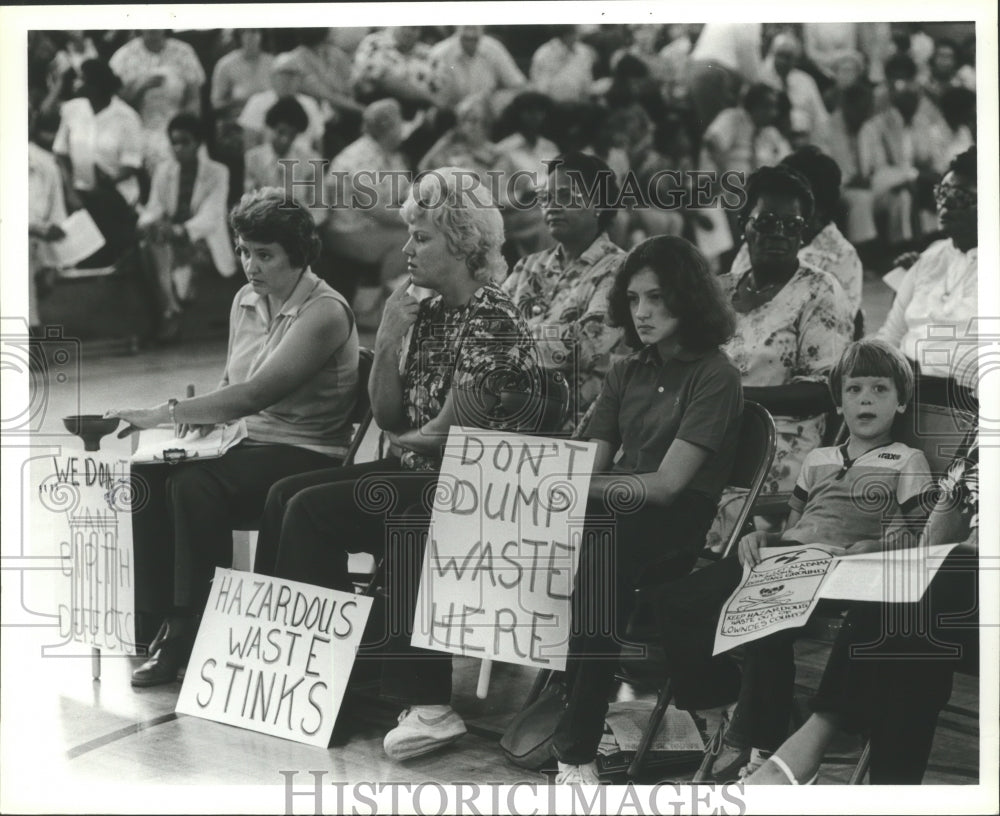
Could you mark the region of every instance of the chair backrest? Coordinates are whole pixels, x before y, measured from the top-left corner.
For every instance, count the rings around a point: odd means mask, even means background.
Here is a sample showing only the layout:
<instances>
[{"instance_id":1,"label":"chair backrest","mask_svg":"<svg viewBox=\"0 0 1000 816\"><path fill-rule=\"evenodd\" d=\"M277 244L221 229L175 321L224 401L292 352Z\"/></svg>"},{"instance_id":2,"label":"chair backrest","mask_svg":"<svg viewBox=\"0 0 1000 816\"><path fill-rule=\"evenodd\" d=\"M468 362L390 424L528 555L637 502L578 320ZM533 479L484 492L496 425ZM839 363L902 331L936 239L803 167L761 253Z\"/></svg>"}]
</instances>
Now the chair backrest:
<instances>
[{"instance_id":1,"label":"chair backrest","mask_svg":"<svg viewBox=\"0 0 1000 816\"><path fill-rule=\"evenodd\" d=\"M373 365L374 353L372 349L365 347L359 347L358 377L358 391L356 404L351 418L353 422L362 422L370 410L370 402L368 386Z\"/></svg>"},{"instance_id":2,"label":"chair backrest","mask_svg":"<svg viewBox=\"0 0 1000 816\"><path fill-rule=\"evenodd\" d=\"M747 490L741 510L722 552L723 557L729 553L738 541L769 471L775 454L776 442L776 432L774 422L769 412L760 403L745 401L740 432L737 444L737 451L729 486Z\"/></svg>"},{"instance_id":3,"label":"chair backrest","mask_svg":"<svg viewBox=\"0 0 1000 816\"><path fill-rule=\"evenodd\" d=\"M371 409L368 387L373 364L374 355L373 350L366 347L359 347L358 390L355 407L351 418L358 426L354 433L343 463L345 466L353 464L366 433L373 420Z\"/></svg>"},{"instance_id":4,"label":"chair backrest","mask_svg":"<svg viewBox=\"0 0 1000 816\"><path fill-rule=\"evenodd\" d=\"M978 424L978 416L966 410L925 403L912 403L909 409L897 418L893 428L893 438L909 446L923 451L930 465L932 474L939 476L944 475L967 433Z\"/></svg>"}]
</instances>

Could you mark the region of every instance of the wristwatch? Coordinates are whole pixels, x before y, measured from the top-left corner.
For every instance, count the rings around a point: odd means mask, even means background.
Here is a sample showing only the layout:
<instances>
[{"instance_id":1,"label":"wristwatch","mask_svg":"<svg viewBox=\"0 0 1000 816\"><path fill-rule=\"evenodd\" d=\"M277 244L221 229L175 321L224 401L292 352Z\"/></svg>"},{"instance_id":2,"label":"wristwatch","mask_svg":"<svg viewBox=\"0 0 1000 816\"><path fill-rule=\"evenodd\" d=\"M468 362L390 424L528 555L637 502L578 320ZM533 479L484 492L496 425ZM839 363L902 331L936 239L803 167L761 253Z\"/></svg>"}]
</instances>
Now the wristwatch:
<instances>
[{"instance_id":1,"label":"wristwatch","mask_svg":"<svg viewBox=\"0 0 1000 816\"><path fill-rule=\"evenodd\" d=\"M175 413L178 402L177 398L172 398L168 400L168 412L170 421L173 425L177 424Z\"/></svg>"}]
</instances>

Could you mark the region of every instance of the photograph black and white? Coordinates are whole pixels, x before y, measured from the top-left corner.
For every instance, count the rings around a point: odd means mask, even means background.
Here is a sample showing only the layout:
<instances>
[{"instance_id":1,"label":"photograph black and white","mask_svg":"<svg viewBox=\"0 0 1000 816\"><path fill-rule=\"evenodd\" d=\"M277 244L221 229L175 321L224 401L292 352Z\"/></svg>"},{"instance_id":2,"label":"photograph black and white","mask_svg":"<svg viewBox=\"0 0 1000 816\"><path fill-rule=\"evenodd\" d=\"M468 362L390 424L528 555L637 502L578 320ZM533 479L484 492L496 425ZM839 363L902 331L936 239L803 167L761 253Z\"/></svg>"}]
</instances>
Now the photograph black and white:
<instances>
[{"instance_id":1,"label":"photograph black and white","mask_svg":"<svg viewBox=\"0 0 1000 816\"><path fill-rule=\"evenodd\" d=\"M2 284L2 680L0 805L5 813L997 813L1000 608L999 430L1000 224L998 189L997 8L977 0L917 7L885 1L834 6L543 2L0 7L0 280Z\"/></svg>"}]
</instances>

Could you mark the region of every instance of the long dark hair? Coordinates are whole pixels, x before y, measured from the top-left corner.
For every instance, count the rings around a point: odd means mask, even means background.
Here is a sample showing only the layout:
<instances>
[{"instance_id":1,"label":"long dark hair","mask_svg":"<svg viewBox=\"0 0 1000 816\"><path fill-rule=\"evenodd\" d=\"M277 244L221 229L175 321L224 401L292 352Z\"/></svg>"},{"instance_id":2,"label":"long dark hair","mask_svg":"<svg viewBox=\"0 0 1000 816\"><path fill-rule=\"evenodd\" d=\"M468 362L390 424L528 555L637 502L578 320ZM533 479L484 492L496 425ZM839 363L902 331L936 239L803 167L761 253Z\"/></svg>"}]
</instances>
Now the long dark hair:
<instances>
[{"instance_id":1,"label":"long dark hair","mask_svg":"<svg viewBox=\"0 0 1000 816\"><path fill-rule=\"evenodd\" d=\"M607 323L624 329L626 342L636 350L643 345L635 329L627 297L628 284L636 274L645 269L651 270L657 277L665 305L679 321L677 340L686 351L703 352L717 348L731 337L735 329L735 314L701 252L687 240L674 236L656 236L646 240L631 250L617 272L609 296Z\"/></svg>"}]
</instances>

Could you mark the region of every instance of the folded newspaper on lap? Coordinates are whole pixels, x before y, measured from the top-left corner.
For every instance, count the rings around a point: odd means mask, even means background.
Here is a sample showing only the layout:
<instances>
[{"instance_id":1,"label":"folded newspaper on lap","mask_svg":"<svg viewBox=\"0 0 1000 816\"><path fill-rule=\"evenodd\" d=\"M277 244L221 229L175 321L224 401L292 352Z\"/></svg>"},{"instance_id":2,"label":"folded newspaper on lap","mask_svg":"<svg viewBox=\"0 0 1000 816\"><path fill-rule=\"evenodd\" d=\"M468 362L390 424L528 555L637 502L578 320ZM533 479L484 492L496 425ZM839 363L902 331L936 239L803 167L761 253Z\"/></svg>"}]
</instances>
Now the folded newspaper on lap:
<instances>
[{"instance_id":1,"label":"folded newspaper on lap","mask_svg":"<svg viewBox=\"0 0 1000 816\"><path fill-rule=\"evenodd\" d=\"M246 422L241 420L236 422L218 426L210 433L202 438L197 432L192 432L182 437L177 437L172 427L147 429L141 432L138 445L131 458L132 463L175 463L197 459L208 459L220 457L248 437Z\"/></svg>"}]
</instances>

